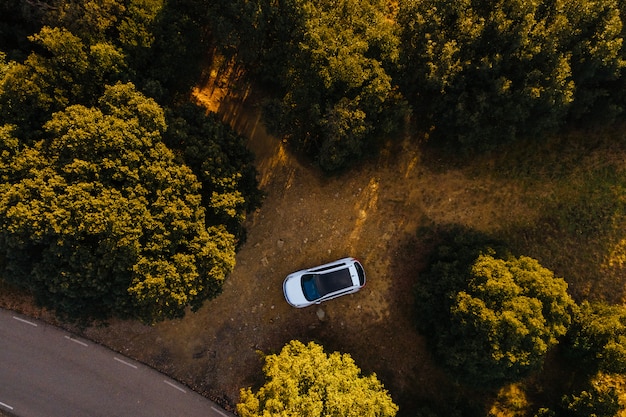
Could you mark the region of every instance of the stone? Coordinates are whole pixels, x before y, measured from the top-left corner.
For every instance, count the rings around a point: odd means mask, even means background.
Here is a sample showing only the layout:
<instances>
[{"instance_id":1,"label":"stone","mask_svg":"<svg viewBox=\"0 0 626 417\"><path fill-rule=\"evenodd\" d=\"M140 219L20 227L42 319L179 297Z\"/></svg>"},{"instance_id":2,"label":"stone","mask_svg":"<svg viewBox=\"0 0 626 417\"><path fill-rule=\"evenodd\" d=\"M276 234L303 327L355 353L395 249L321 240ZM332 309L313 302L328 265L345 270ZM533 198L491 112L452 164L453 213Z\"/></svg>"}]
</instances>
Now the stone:
<instances>
[{"instance_id":1,"label":"stone","mask_svg":"<svg viewBox=\"0 0 626 417\"><path fill-rule=\"evenodd\" d=\"M320 307L319 307L316 312L316 314L319 320L321 321L325 321L326 317L326 314L324 310Z\"/></svg>"}]
</instances>

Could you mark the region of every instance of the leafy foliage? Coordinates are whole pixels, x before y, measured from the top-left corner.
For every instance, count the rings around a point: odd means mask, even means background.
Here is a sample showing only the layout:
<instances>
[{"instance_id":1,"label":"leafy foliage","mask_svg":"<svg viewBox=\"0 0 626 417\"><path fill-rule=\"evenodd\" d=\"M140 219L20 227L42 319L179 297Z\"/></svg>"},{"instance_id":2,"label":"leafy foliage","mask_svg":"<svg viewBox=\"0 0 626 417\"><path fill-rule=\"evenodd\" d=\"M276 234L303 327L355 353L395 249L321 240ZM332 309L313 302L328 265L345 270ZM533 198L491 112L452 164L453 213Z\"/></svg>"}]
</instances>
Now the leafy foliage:
<instances>
[{"instance_id":1,"label":"leafy foliage","mask_svg":"<svg viewBox=\"0 0 626 417\"><path fill-rule=\"evenodd\" d=\"M204 206L207 210L207 223L211 225L223 224L241 241L244 237L244 231L241 225L247 214L260 206L263 195L258 189L257 172L253 164L252 154L246 149L245 139L219 120L218 116L212 114L206 115L204 109L192 104L186 104L172 109L168 113L168 129L164 136L165 143L172 149L178 150L184 163L191 168L202 184L200 192Z\"/></svg>"},{"instance_id":2,"label":"leafy foliage","mask_svg":"<svg viewBox=\"0 0 626 417\"><path fill-rule=\"evenodd\" d=\"M237 413L243 417L249 417L275 415L301 417L310 417L334 415L348 417L375 417L395 416L398 409L375 375L362 376L360 370L349 355L336 352L327 355L322 347L312 342L306 345L298 341L292 341L281 350L280 354L266 356L264 370L267 381L255 395L249 388L241 390L241 401L237 406Z\"/></svg>"},{"instance_id":3,"label":"leafy foliage","mask_svg":"<svg viewBox=\"0 0 626 417\"><path fill-rule=\"evenodd\" d=\"M206 30L203 26L206 7L201 0L143 0L133 2L135 7L128 10L133 13L128 20L138 26L134 33L135 39L140 39L143 43L140 47L143 51L132 60L136 82L153 95L171 100L176 98L181 94L185 97L199 80L204 62L210 46ZM127 43L125 49L132 53L137 51L136 45ZM149 32L144 34L142 30Z\"/></svg>"},{"instance_id":4,"label":"leafy foliage","mask_svg":"<svg viewBox=\"0 0 626 417\"><path fill-rule=\"evenodd\" d=\"M47 25L55 27L62 27L89 43L113 39L116 37L116 28L120 22L120 18L126 9L126 4L132 5L136 1L110 0L62 0L54 2L54 6L45 15L43 19Z\"/></svg>"},{"instance_id":5,"label":"leafy foliage","mask_svg":"<svg viewBox=\"0 0 626 417\"><path fill-rule=\"evenodd\" d=\"M583 302L574 318L573 323L568 333L568 355L579 364L584 365L588 373L592 374L599 371L609 373L615 373L622 374L626 373L626 308L620 305L608 305L604 303L595 303Z\"/></svg>"},{"instance_id":6,"label":"leafy foliage","mask_svg":"<svg viewBox=\"0 0 626 417\"><path fill-rule=\"evenodd\" d=\"M123 78L125 67L124 55L110 43L102 42L87 46L82 40L65 29L44 27L39 33L28 38L43 52L32 52L23 63L0 61L0 121L17 126L20 137L31 139L40 134L42 126L53 112L62 110L70 104L81 104L89 106L95 104L94 100L102 94L105 83L112 83Z\"/></svg>"},{"instance_id":7,"label":"leafy foliage","mask_svg":"<svg viewBox=\"0 0 626 417\"><path fill-rule=\"evenodd\" d=\"M33 26L49 24L30 37L30 45L19 44L23 55L0 52L0 121L3 146L1 167L3 188L0 262L9 280L34 291L39 300L67 316L84 318L114 315L136 315L147 321L181 316L187 307L195 308L220 291L222 281L233 267L235 242L244 238L242 223L246 213L261 204L251 155L242 139L226 129L219 120L200 115L200 111L169 111L172 127L168 130L163 109L154 101L137 92L134 86L115 83L135 78L143 89L160 98L174 98L197 80L204 33L200 28L202 2L193 0L133 0L121 2L116 0L60 0L52 2L34 2L16 16L35 16ZM2 10L19 11L21 5L10 1ZM188 152L178 159L166 145Z\"/></svg>"},{"instance_id":8,"label":"leafy foliage","mask_svg":"<svg viewBox=\"0 0 626 417\"><path fill-rule=\"evenodd\" d=\"M495 258L495 250L485 246L476 257L470 257L480 246L474 244L465 249L442 245L427 273L420 277L417 289L416 303L418 307L419 326L431 339L436 354L454 377L462 381L486 387L496 386L517 380L540 368L547 352L566 332L571 320L571 309L574 303L567 293L567 284L532 258L508 256L504 259Z\"/></svg>"},{"instance_id":9,"label":"leafy foliage","mask_svg":"<svg viewBox=\"0 0 626 417\"><path fill-rule=\"evenodd\" d=\"M619 396L624 393L620 389L615 377L607 374L599 373L591 379L589 387L582 391L576 394L568 395L563 398L563 409L561 413L557 413L557 415L576 417L615 417L620 415L624 408L620 403Z\"/></svg>"},{"instance_id":10,"label":"leafy foliage","mask_svg":"<svg viewBox=\"0 0 626 417\"><path fill-rule=\"evenodd\" d=\"M471 264L483 253L490 250L494 250L498 253L507 253L503 244L483 234L457 226L443 230L425 230L431 236L427 236L435 249L430 256L428 269L425 273L420 275L420 280L416 287L416 317L419 330L428 335L435 335L438 330L438 324L447 321L454 297L458 289L463 287L467 281L467 272Z\"/></svg>"},{"instance_id":11,"label":"leafy foliage","mask_svg":"<svg viewBox=\"0 0 626 417\"><path fill-rule=\"evenodd\" d=\"M571 60L572 78L576 86L570 117L576 120L587 118L605 123L612 122L618 114L624 112L626 103L613 91L620 77L626 76L624 54L626 47L623 36L624 28L624 21L620 14L620 7L623 7L623 2L615 0L596 0L584 2L571 1L566 3L565 12L569 24L570 36L565 39L567 49L571 51Z\"/></svg>"},{"instance_id":12,"label":"leafy foliage","mask_svg":"<svg viewBox=\"0 0 626 417\"><path fill-rule=\"evenodd\" d=\"M90 45L103 42L109 42L124 53L129 70L130 79L143 91L155 98L166 100L173 99L181 93L186 94L198 79L201 71L201 61L208 49L207 33L204 28L206 16L206 7L202 0L87 0L58 0L53 8L44 15L43 20L47 25L65 28Z\"/></svg>"},{"instance_id":13,"label":"leafy foliage","mask_svg":"<svg viewBox=\"0 0 626 417\"><path fill-rule=\"evenodd\" d=\"M282 82L287 92L282 101L286 132L296 146L312 152L317 155L320 165L329 172L350 164L351 160L360 157L373 146L372 140L396 129L404 114L401 100L385 67L395 62L398 56L398 38L385 10L385 2L344 0L338 3L331 1L322 2L302 1L295 5L302 11L301 38L295 38L287 49L295 52Z\"/></svg>"},{"instance_id":14,"label":"leafy foliage","mask_svg":"<svg viewBox=\"0 0 626 417\"><path fill-rule=\"evenodd\" d=\"M222 42L243 45L250 40L243 53L252 68L261 68L259 76L277 87L279 98L267 105L266 112L270 127L281 135L285 135L294 147L311 155L324 170L331 171L341 169L362 156L375 144L375 139L396 129L407 112L387 69L396 62L399 52L398 37L386 2L375 0L360 1L352 0L331 1L289 0L282 2L236 2L226 9L228 16L216 23L227 26L228 36ZM242 20L257 29L244 28L238 31L233 29ZM245 53L251 45L260 45L260 53Z\"/></svg>"},{"instance_id":15,"label":"leafy foliage","mask_svg":"<svg viewBox=\"0 0 626 417\"><path fill-rule=\"evenodd\" d=\"M421 114L429 115L438 137L473 148L487 148L520 136L540 135L563 124L569 113L579 118L588 113L597 104L602 104L609 93L610 83L618 79L624 64L620 54L622 43L621 33L622 26L616 0L582 1L500 0L496 2L469 0L454 2L435 0L407 0L402 2L399 20L403 30L402 82L406 96Z\"/></svg>"},{"instance_id":16,"label":"leafy foliage","mask_svg":"<svg viewBox=\"0 0 626 417\"><path fill-rule=\"evenodd\" d=\"M163 111L154 101L140 94L129 83L107 88L96 109L73 104L55 115L44 127L50 138L22 148L4 131L0 216L0 250L6 279L33 291L41 302L68 316L106 317L111 314L135 315L149 321L182 316L187 307L197 308L207 298L217 294L225 277L234 266L234 238L219 225L206 228L197 179L188 168L174 162L174 156L160 140L166 126Z\"/></svg>"}]
</instances>

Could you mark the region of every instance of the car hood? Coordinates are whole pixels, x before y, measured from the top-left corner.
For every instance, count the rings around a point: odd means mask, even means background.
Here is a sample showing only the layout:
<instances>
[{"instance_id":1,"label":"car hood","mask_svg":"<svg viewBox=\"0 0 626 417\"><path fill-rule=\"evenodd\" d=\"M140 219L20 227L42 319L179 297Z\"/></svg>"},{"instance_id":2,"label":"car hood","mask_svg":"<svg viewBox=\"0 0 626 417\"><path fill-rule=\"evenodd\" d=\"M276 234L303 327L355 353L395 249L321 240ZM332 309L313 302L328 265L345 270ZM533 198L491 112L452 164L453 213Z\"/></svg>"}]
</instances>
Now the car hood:
<instances>
[{"instance_id":1,"label":"car hood","mask_svg":"<svg viewBox=\"0 0 626 417\"><path fill-rule=\"evenodd\" d=\"M296 276L288 276L285 280L283 286L284 294L286 299L288 303L296 307L303 307L311 304L311 302L306 299L302 290L301 281L301 274Z\"/></svg>"}]
</instances>

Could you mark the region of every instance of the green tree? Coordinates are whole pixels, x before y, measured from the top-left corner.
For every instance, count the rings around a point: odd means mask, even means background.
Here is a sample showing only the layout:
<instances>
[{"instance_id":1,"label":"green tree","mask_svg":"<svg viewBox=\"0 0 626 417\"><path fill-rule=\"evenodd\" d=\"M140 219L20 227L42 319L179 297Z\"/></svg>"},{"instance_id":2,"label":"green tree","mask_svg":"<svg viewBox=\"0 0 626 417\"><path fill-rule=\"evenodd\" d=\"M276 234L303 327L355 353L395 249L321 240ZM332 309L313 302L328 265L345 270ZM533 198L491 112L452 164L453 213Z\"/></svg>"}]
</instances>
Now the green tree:
<instances>
[{"instance_id":1,"label":"green tree","mask_svg":"<svg viewBox=\"0 0 626 417\"><path fill-rule=\"evenodd\" d=\"M134 3L134 0L129 1L119 0L58 0L53 2L54 6L49 9L45 15L44 20L49 26L64 28L90 43L105 41L109 41L116 38L116 28L119 26L121 18L126 9L125 5Z\"/></svg>"},{"instance_id":2,"label":"green tree","mask_svg":"<svg viewBox=\"0 0 626 417\"><path fill-rule=\"evenodd\" d=\"M253 155L246 147L246 139L235 132L215 114L206 114L206 110L193 104L185 104L171 109L168 113L168 128L164 136L165 143L172 149L178 150L182 162L191 168L202 184L200 192L204 206L207 210L207 225L224 224L237 238L241 244L246 234L242 224L247 214L260 206L263 197L258 188L257 173L253 163Z\"/></svg>"},{"instance_id":3,"label":"green tree","mask_svg":"<svg viewBox=\"0 0 626 417\"><path fill-rule=\"evenodd\" d=\"M82 40L65 29L44 27L40 32L28 38L41 52L32 52L22 64L14 61L0 63L0 120L17 126L19 136L23 138L31 138L40 134L42 125L47 121L53 112L60 111L70 104L94 105L96 99L103 93L105 83L112 83L123 78L126 69L124 55L111 44L106 42L96 43L90 46L84 44Z\"/></svg>"},{"instance_id":4,"label":"green tree","mask_svg":"<svg viewBox=\"0 0 626 417\"><path fill-rule=\"evenodd\" d=\"M274 24L281 24L280 28L269 31L272 37L261 59L267 79L272 77L282 96L268 107L267 120L277 119L270 127L287 137L293 146L308 153L327 171L339 170L358 159L375 146L376 140L398 128L406 112L388 70L398 59L398 39L388 3L378 0L358 1L354 0L328 1L293 0L280 3L280 17L276 17Z\"/></svg>"},{"instance_id":5,"label":"green tree","mask_svg":"<svg viewBox=\"0 0 626 417\"><path fill-rule=\"evenodd\" d=\"M180 93L186 94L200 76L202 60L211 49L206 22L206 7L204 0L64 0L55 0L53 6L45 10L42 19L49 27L54 27L71 33L78 38L89 48L97 44L109 44L124 56L126 65L125 80L130 80L142 90L151 96L164 100L172 99ZM86 81L95 81L88 78L75 83L78 87ZM95 98L100 94L91 94ZM115 79L109 85L119 80Z\"/></svg>"},{"instance_id":6,"label":"green tree","mask_svg":"<svg viewBox=\"0 0 626 417\"><path fill-rule=\"evenodd\" d=\"M153 58L151 50L155 43L156 39L156 30L160 15L163 11L164 5L164 0L133 0L128 2L125 12L120 18L120 23L117 27L119 32L118 38L122 48L126 53L130 67L144 69L149 66L148 62Z\"/></svg>"},{"instance_id":7,"label":"green tree","mask_svg":"<svg viewBox=\"0 0 626 417\"><path fill-rule=\"evenodd\" d=\"M606 123L612 121L619 113L625 111L622 104L620 108L618 93L614 91L617 83L626 66L623 54L624 45L623 36L623 23L620 13L621 1L615 0L574 1L565 2L564 12L567 18L570 34L564 38L565 49L571 52L571 64L572 78L575 84L574 98L570 111L571 118L578 120L586 118Z\"/></svg>"},{"instance_id":8,"label":"green tree","mask_svg":"<svg viewBox=\"0 0 626 417\"><path fill-rule=\"evenodd\" d=\"M486 235L457 226L441 230L430 230L423 238L428 239L434 248L428 259L428 269L421 274L415 289L417 298L416 307L416 322L420 331L430 336L436 335L439 329L439 324L447 321L454 297L460 288L463 288L467 281L467 273L471 265L481 254L494 250L498 253L508 254L507 250L502 243L495 240Z\"/></svg>"},{"instance_id":9,"label":"green tree","mask_svg":"<svg viewBox=\"0 0 626 417\"><path fill-rule=\"evenodd\" d=\"M584 301L574 317L573 323L569 331L566 345L568 356L584 367L587 372L592 374L598 371L610 373L626 374L626 307L619 305L608 305L604 303L591 303Z\"/></svg>"},{"instance_id":10,"label":"green tree","mask_svg":"<svg viewBox=\"0 0 626 417\"><path fill-rule=\"evenodd\" d=\"M135 26L135 39L144 42L144 47L137 48L131 43L126 43L124 47L129 52L135 74L135 82L152 95L167 100L176 99L180 93L186 98L201 76L204 64L211 48L211 41L206 25L206 6L203 0L135 0L132 8L129 8L129 19ZM134 54L143 49L139 56Z\"/></svg>"},{"instance_id":11,"label":"green tree","mask_svg":"<svg viewBox=\"0 0 626 417\"><path fill-rule=\"evenodd\" d=\"M568 395L563 398L563 408L562 412L556 414L571 417L617 417L625 408L620 404L619 397L624 391L618 386L623 384L618 383L616 376L599 373L592 378L587 388L579 393Z\"/></svg>"},{"instance_id":12,"label":"green tree","mask_svg":"<svg viewBox=\"0 0 626 417\"><path fill-rule=\"evenodd\" d=\"M402 29L402 85L406 97L419 113L428 116L436 137L471 148L486 148L523 136L539 135L562 125L574 106L579 118L586 114L608 94L607 86L619 76L623 63L620 57L621 25L616 0L580 1L500 0L493 2L466 0L453 2L440 0L403 0L399 20Z\"/></svg>"},{"instance_id":13,"label":"green tree","mask_svg":"<svg viewBox=\"0 0 626 417\"><path fill-rule=\"evenodd\" d=\"M491 387L515 381L541 368L546 354L566 332L571 320L571 310L574 304L567 292L567 284L532 258L507 256L505 260L494 257L495 251L487 247L473 259L471 255L478 247L474 247L469 250L450 251L450 246L446 246L424 274L420 276L417 288L418 327L430 337L435 352L451 375L461 381L484 387Z\"/></svg>"},{"instance_id":14,"label":"green tree","mask_svg":"<svg viewBox=\"0 0 626 417\"><path fill-rule=\"evenodd\" d=\"M153 101L140 94L128 83L107 88L97 107L71 106L55 114L45 126L49 138L21 148L5 127L3 133L0 196L0 256L4 277L9 281L33 291L39 301L70 317L106 317L110 315L137 316L148 322L182 316L187 307L198 308L204 300L219 293L223 281L234 265L234 237L219 225L207 228L199 194L200 184L189 168L174 161L174 156L160 139L166 127L163 110Z\"/></svg>"},{"instance_id":15,"label":"green tree","mask_svg":"<svg viewBox=\"0 0 626 417\"><path fill-rule=\"evenodd\" d=\"M298 341L292 341L281 350L280 354L266 356L264 370L267 381L255 395L250 388L241 390L241 401L237 406L237 413L243 417L270 416L274 415L300 417L332 416L355 417L374 417L395 416L398 409L375 375L362 376L360 370L349 355L336 352L327 355L322 347L312 342L306 345Z\"/></svg>"}]
</instances>

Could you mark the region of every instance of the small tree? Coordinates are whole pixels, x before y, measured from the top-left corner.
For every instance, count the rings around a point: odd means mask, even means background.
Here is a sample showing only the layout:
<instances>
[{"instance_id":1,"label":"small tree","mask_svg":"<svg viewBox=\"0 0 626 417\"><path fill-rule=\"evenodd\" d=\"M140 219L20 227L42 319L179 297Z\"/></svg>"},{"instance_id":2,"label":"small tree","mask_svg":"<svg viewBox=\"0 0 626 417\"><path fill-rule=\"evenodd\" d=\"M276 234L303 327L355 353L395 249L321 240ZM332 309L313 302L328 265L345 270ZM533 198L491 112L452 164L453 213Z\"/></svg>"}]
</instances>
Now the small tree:
<instances>
[{"instance_id":1,"label":"small tree","mask_svg":"<svg viewBox=\"0 0 626 417\"><path fill-rule=\"evenodd\" d=\"M468 264L467 258L454 259L455 252L446 251L442 259L436 260L418 284L417 299L420 320L425 322L419 327L431 337L435 352L452 375L462 381L489 387L515 381L541 367L546 353L567 330L571 319L570 310L574 304L567 292L567 284L532 258L525 257L501 259L494 257L495 252L488 248Z\"/></svg>"},{"instance_id":2,"label":"small tree","mask_svg":"<svg viewBox=\"0 0 626 417\"><path fill-rule=\"evenodd\" d=\"M274 415L300 417L332 416L353 417L378 417L395 416L398 408L375 375L361 376L361 372L349 355L336 352L329 355L325 353L322 347L312 342L306 345L298 341L290 341L278 355L270 355L265 358L264 370L267 381L255 395L250 388L241 390L241 401L237 406L237 411L241 417L257 417Z\"/></svg>"}]
</instances>

